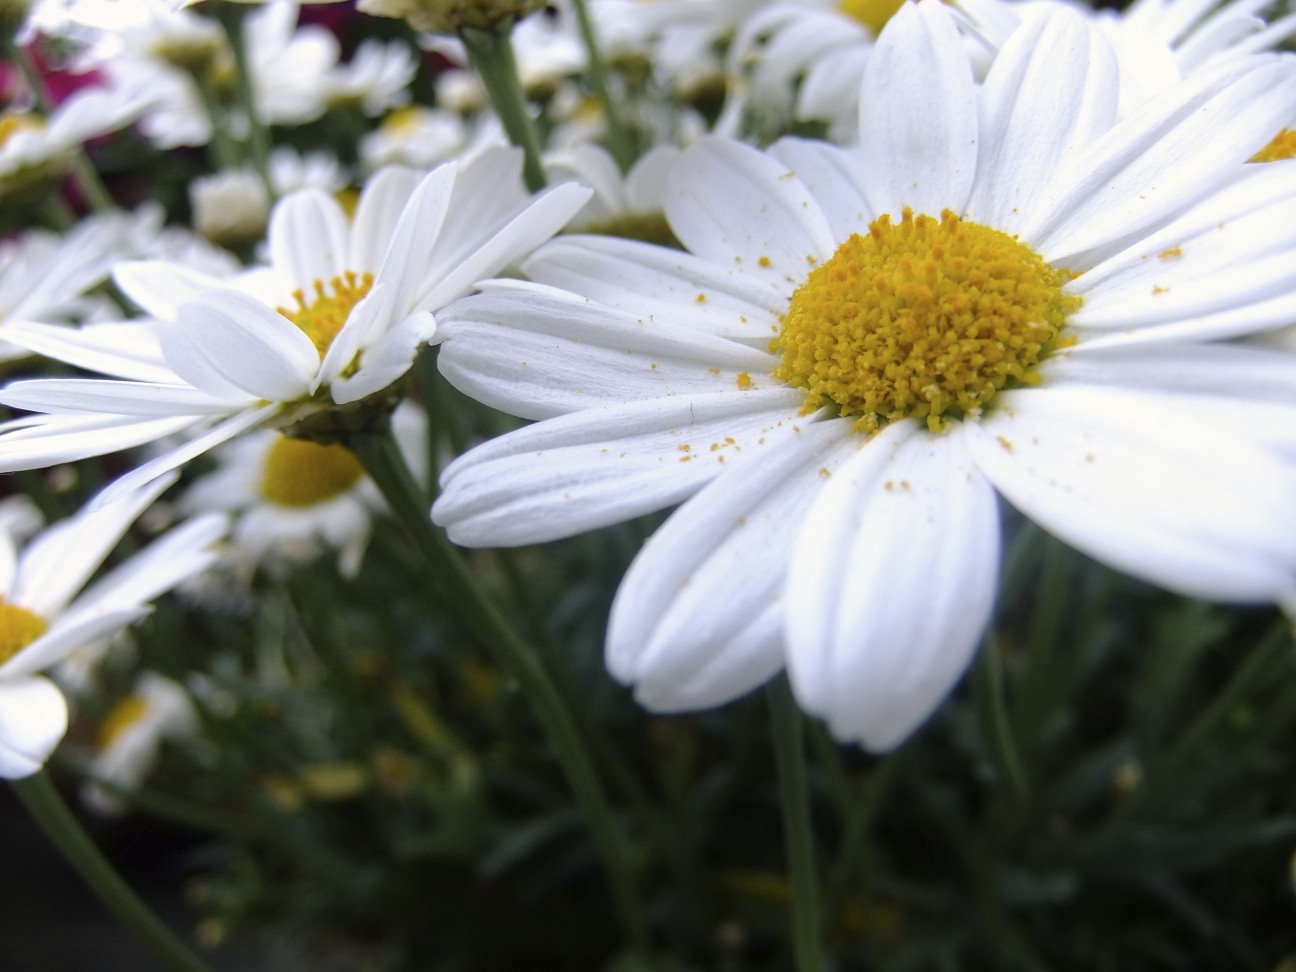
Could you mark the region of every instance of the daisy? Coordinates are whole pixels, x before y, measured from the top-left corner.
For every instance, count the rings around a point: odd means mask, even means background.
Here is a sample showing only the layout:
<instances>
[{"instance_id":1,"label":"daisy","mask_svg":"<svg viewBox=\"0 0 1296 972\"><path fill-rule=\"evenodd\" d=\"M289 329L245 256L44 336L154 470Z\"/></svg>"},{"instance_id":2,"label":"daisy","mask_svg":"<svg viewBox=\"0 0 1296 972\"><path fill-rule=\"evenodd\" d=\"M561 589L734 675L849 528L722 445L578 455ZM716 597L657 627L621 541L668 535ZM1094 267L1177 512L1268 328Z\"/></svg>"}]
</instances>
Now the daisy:
<instances>
[{"instance_id":1,"label":"daisy","mask_svg":"<svg viewBox=\"0 0 1296 972\"><path fill-rule=\"evenodd\" d=\"M548 244L523 265L535 282L498 281L441 314L439 366L454 385L491 405L540 422L475 448L446 469L433 518L464 546L527 544L569 535L684 502L633 561L614 602L606 647L608 667L650 708L667 711L716 705L750 690L786 665L798 701L842 738L882 750L900 743L934 709L964 671L993 612L1001 547L997 494L1081 552L1182 594L1239 602L1269 602L1296 589L1296 358L1262 349L1207 342L1278 327L1296 317L1296 167L1243 164L1290 113L1296 95L1296 66L1273 54L1198 72L1125 120L1117 120L1117 61L1095 26L1065 10L1028 22L1008 40L982 86L975 83L954 18L942 3L906 4L884 30L869 61L859 149L786 139L767 153L716 137L687 150L672 174L665 212L686 253L613 238L565 237Z\"/></svg>"},{"instance_id":2,"label":"daisy","mask_svg":"<svg viewBox=\"0 0 1296 972\"><path fill-rule=\"evenodd\" d=\"M236 517L223 559L238 580L248 581L257 567L266 565L271 571L316 559L323 550L337 550L340 574L353 577L358 571L371 533L374 512L384 507L379 491L364 473L358 459L341 444L324 445L302 439L291 439L273 430L261 430L228 443L218 454L218 469L196 480L185 493L184 508L190 512L224 511ZM410 469L426 470L426 422L422 410L405 402L392 413L393 429Z\"/></svg>"},{"instance_id":3,"label":"daisy","mask_svg":"<svg viewBox=\"0 0 1296 972\"><path fill-rule=\"evenodd\" d=\"M0 337L48 356L122 380L51 379L15 382L0 392L0 402L37 413L0 426L0 469L33 468L116 451L179 434L182 440L122 479L120 489L130 489L256 426L282 427L303 421L356 421L370 409L390 408L417 351L435 332L434 311L472 290L475 280L508 267L558 230L587 201L590 191L568 183L531 197L520 183L521 153L504 149L484 153L465 166L448 163L426 175L395 167L377 172L360 195L353 222L333 197L314 189L286 196L273 209L269 231L270 265L230 281L211 278L183 266L156 261L121 264L114 277L125 294L159 320L154 324L105 325L88 332L28 325L0 326Z\"/></svg>"},{"instance_id":4,"label":"daisy","mask_svg":"<svg viewBox=\"0 0 1296 972\"><path fill-rule=\"evenodd\" d=\"M645 153L623 176L609 151L596 144L585 141L566 150L548 153L543 160L550 183L574 181L592 188L593 195L587 204L571 221L569 229L664 242L669 241L669 229L664 223L663 210L666 180L680 153L673 146L658 146Z\"/></svg>"},{"instance_id":5,"label":"daisy","mask_svg":"<svg viewBox=\"0 0 1296 972\"><path fill-rule=\"evenodd\" d=\"M209 515L184 523L115 568L89 587L81 590L136 518L171 484L163 478L144 490L129 493L114 501L90 504L78 514L41 532L19 553L9 535L0 535L0 778L17 779L38 771L67 730L67 703L57 686L41 674L81 647L115 634L145 615L152 600L209 566L215 556L211 549L227 529L223 516Z\"/></svg>"},{"instance_id":6,"label":"daisy","mask_svg":"<svg viewBox=\"0 0 1296 972\"><path fill-rule=\"evenodd\" d=\"M198 716L187 690L179 683L153 672L144 672L137 679L133 691L113 706L100 725L95 754L89 765L92 777L128 790L137 789L156 763L164 741L193 736L198 730ZM123 808L121 798L93 782L82 787L82 800L102 814L118 814Z\"/></svg>"}]
</instances>

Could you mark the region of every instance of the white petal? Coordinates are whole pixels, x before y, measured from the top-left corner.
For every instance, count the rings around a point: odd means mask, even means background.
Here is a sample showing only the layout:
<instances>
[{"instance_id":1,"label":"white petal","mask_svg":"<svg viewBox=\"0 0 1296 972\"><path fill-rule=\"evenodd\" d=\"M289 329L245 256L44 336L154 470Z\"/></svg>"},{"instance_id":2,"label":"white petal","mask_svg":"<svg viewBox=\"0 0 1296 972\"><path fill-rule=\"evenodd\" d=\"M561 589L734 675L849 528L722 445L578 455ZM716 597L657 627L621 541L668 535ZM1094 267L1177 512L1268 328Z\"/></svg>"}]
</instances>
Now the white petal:
<instances>
[{"instance_id":1,"label":"white petal","mask_svg":"<svg viewBox=\"0 0 1296 972\"><path fill-rule=\"evenodd\" d=\"M1290 462L1283 462L1251 440L1248 428L1210 422L1209 397L1200 410L1150 394L1102 387L1058 386L1001 394L996 410L969 433L976 461L1003 495L1027 515L1077 549L1134 576L1187 595L1227 601L1257 602L1273 599L1296 581L1296 475Z\"/></svg>"},{"instance_id":2,"label":"white petal","mask_svg":"<svg viewBox=\"0 0 1296 972\"><path fill-rule=\"evenodd\" d=\"M157 332L154 323L108 323L75 328L31 322L7 322L0 330L0 336L33 352L90 371L124 379L164 383L173 382L178 378L165 362L158 343Z\"/></svg>"},{"instance_id":3,"label":"white petal","mask_svg":"<svg viewBox=\"0 0 1296 972\"><path fill-rule=\"evenodd\" d=\"M294 193L279 201L272 212L268 233L271 261L277 272L289 282L293 289L300 289L309 295L316 281L327 283L347 270L346 262L349 255L349 229L346 216L337 201L320 189L307 188Z\"/></svg>"},{"instance_id":4,"label":"white petal","mask_svg":"<svg viewBox=\"0 0 1296 972\"><path fill-rule=\"evenodd\" d=\"M442 493L433 508L433 521L448 528L452 540L467 546L513 546L550 540L628 519L679 502L739 458L766 451L814 420L795 415L802 396L781 390L744 396L718 395L653 400L584 411L554 418L489 441L455 460L442 474Z\"/></svg>"},{"instance_id":5,"label":"white petal","mask_svg":"<svg viewBox=\"0 0 1296 972\"><path fill-rule=\"evenodd\" d=\"M39 468L119 451L163 439L195 423L193 416L146 420L122 418L118 416L40 416L7 424L0 438L0 472Z\"/></svg>"},{"instance_id":6,"label":"white petal","mask_svg":"<svg viewBox=\"0 0 1296 972\"><path fill-rule=\"evenodd\" d=\"M143 382L64 378L18 381L6 386L0 396L4 404L25 410L55 414L90 413L146 417L202 416L229 412L230 405L227 400L217 399L191 386Z\"/></svg>"},{"instance_id":7,"label":"white petal","mask_svg":"<svg viewBox=\"0 0 1296 972\"><path fill-rule=\"evenodd\" d=\"M720 265L675 249L634 241L598 236L563 236L547 244L523 264L523 271L533 280L578 294L640 318L655 316L668 322L727 337L769 340L778 330L780 317L786 312L792 286L777 287L762 274L748 273L743 264Z\"/></svg>"},{"instance_id":8,"label":"white petal","mask_svg":"<svg viewBox=\"0 0 1296 972\"><path fill-rule=\"evenodd\" d=\"M977 178L966 208L968 217L1012 235L1035 214L1042 196L1059 165L1112 126L1116 118L1119 78L1117 63L1109 45L1079 14L1063 9L1050 16L1034 18L1015 31L994 62L982 90L982 116Z\"/></svg>"},{"instance_id":9,"label":"white petal","mask_svg":"<svg viewBox=\"0 0 1296 972\"><path fill-rule=\"evenodd\" d=\"M388 166L381 169L368 179L357 203L351 234L351 249L346 263L348 269L361 273L370 272L377 273L387 255L398 223L415 189L421 180L417 170L396 166Z\"/></svg>"},{"instance_id":10,"label":"white petal","mask_svg":"<svg viewBox=\"0 0 1296 972\"><path fill-rule=\"evenodd\" d=\"M126 296L148 314L164 321L174 320L179 307L208 290L228 286L226 281L178 263L157 260L125 262L117 265L113 272L114 281Z\"/></svg>"},{"instance_id":11,"label":"white petal","mask_svg":"<svg viewBox=\"0 0 1296 972\"><path fill-rule=\"evenodd\" d=\"M0 684L11 678L20 678L48 670L79 650L113 636L148 613L148 607L138 607L119 611L79 612L57 619L47 632L0 666Z\"/></svg>"},{"instance_id":12,"label":"white petal","mask_svg":"<svg viewBox=\"0 0 1296 972\"><path fill-rule=\"evenodd\" d=\"M768 353L666 321L642 320L568 294L532 284L512 284L453 303L438 315L439 369L456 388L491 406L528 418L545 418L592 406L671 395L740 391L739 374L749 373L740 386L770 386L775 359Z\"/></svg>"},{"instance_id":13,"label":"white petal","mask_svg":"<svg viewBox=\"0 0 1296 972\"><path fill-rule=\"evenodd\" d=\"M834 241L844 241L855 233L865 232L874 215L866 199L860 176L864 163L857 152L825 143L785 137L773 145L768 152L791 170L815 199L829 223ZM787 310L785 305L774 311L780 314Z\"/></svg>"},{"instance_id":14,"label":"white petal","mask_svg":"<svg viewBox=\"0 0 1296 972\"><path fill-rule=\"evenodd\" d=\"M718 705L748 691L783 667L783 589L789 550L811 500L820 491L839 462L857 448L848 421L827 421L809 425L753 462L740 462L701 490L660 526L633 562L619 588L611 612L606 651L608 670L621 681L636 686L636 698L649 709L672 711Z\"/></svg>"},{"instance_id":15,"label":"white petal","mask_svg":"<svg viewBox=\"0 0 1296 972\"><path fill-rule=\"evenodd\" d=\"M861 174L873 212L899 215L901 207L909 206L916 212L937 215L947 208L957 213L963 210L977 170L977 116L976 97L970 63L951 15L938 3L905 3L886 25L868 61L861 91L860 124Z\"/></svg>"},{"instance_id":16,"label":"white petal","mask_svg":"<svg viewBox=\"0 0 1296 972\"><path fill-rule=\"evenodd\" d=\"M963 674L990 618L997 588L1000 540L996 498L970 458L958 428L934 436L913 421L891 424L836 473L810 511L793 550L785 609L789 674L797 699L806 710L825 718L837 739L860 742L873 751L896 747L927 718Z\"/></svg>"},{"instance_id":17,"label":"white petal","mask_svg":"<svg viewBox=\"0 0 1296 972\"><path fill-rule=\"evenodd\" d=\"M812 267L810 260L823 261L832 255L837 245L825 216L803 184L775 158L739 142L712 137L704 139L685 151L672 171L665 201L665 213L674 233L689 252L724 267L740 258L747 272L774 285L785 286L788 279L802 281Z\"/></svg>"},{"instance_id":18,"label":"white petal","mask_svg":"<svg viewBox=\"0 0 1296 972\"><path fill-rule=\"evenodd\" d=\"M385 335L381 340L363 352L360 367L354 375L335 379L330 386L331 396L336 404L343 405L356 401L383 390L409 371L419 350L432 339L436 331L436 321L432 314L424 312L408 317Z\"/></svg>"},{"instance_id":19,"label":"white petal","mask_svg":"<svg viewBox=\"0 0 1296 972\"><path fill-rule=\"evenodd\" d=\"M377 281L390 288L391 314L398 320L413 311L419 294L428 288L427 274L432 266L441 228L451 200L457 171L456 164L448 163L439 167L422 179L411 196L396 226L390 236ZM361 344L366 346L375 336L370 334ZM389 319L383 323L389 326L394 322Z\"/></svg>"},{"instance_id":20,"label":"white petal","mask_svg":"<svg viewBox=\"0 0 1296 972\"><path fill-rule=\"evenodd\" d=\"M67 702L53 683L43 677L0 681L0 778L20 779L38 772L65 734L68 722Z\"/></svg>"},{"instance_id":21,"label":"white petal","mask_svg":"<svg viewBox=\"0 0 1296 972\"><path fill-rule=\"evenodd\" d=\"M214 292L181 308L176 324L161 331L161 343L168 362L181 377L197 387L220 396L242 391L245 396L274 401L291 401L306 395L320 364L319 354L309 338L286 318L246 295L229 290Z\"/></svg>"}]
</instances>

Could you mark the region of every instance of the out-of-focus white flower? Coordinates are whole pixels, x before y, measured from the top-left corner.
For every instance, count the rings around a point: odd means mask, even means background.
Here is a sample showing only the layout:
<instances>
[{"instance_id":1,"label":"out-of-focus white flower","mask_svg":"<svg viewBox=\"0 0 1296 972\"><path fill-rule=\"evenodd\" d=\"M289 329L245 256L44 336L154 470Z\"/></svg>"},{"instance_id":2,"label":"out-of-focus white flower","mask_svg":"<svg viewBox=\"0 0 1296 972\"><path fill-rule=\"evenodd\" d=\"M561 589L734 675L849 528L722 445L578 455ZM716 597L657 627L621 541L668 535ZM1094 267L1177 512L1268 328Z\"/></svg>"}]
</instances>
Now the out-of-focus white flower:
<instances>
[{"instance_id":1,"label":"out-of-focus white flower","mask_svg":"<svg viewBox=\"0 0 1296 972\"><path fill-rule=\"evenodd\" d=\"M372 177L360 196L353 221L331 195L307 189L280 200L272 213L268 244L271 264L233 281L213 280L186 267L160 263L119 264L114 279L127 295L162 322L155 327L98 328L91 333L31 324L0 328L0 336L43 353L122 380L48 379L12 383L0 395L6 404L40 413L9 422L0 436L0 468L30 468L121 450L180 434L180 442L119 481L121 490L141 484L254 427L289 425L309 419L327 422L333 409L379 395L384 406L435 327L433 312L472 289L478 279L512 265L564 225L588 200L589 190L567 183L532 196L521 185L521 153L499 148L460 166L449 162L423 177L411 170L387 168Z\"/></svg>"},{"instance_id":2,"label":"out-of-focus white flower","mask_svg":"<svg viewBox=\"0 0 1296 972\"><path fill-rule=\"evenodd\" d=\"M445 161L461 151L468 141L468 127L458 113L413 105L391 112L375 130L362 137L359 148L361 160L371 172L385 165L403 165L418 168L427 168Z\"/></svg>"},{"instance_id":3,"label":"out-of-focus white flower","mask_svg":"<svg viewBox=\"0 0 1296 972\"><path fill-rule=\"evenodd\" d=\"M260 240L266 230L270 209L269 193L261 177L252 169L235 169L198 177L189 184L189 192L193 225L196 231L211 242L232 249L242 249Z\"/></svg>"},{"instance_id":4,"label":"out-of-focus white flower","mask_svg":"<svg viewBox=\"0 0 1296 972\"><path fill-rule=\"evenodd\" d=\"M262 430L226 444L217 454L217 469L195 481L184 494L184 508L190 512L226 511L235 518L229 543L222 549L222 562L242 585L248 583L257 567L274 573L317 558L326 550L337 551L339 571L346 577L357 574L370 536L372 517L384 505L378 490L366 476L355 456L341 445L322 445L308 440L288 438L273 430ZM393 431L411 469L426 470L426 419L420 408L404 403L392 414Z\"/></svg>"},{"instance_id":5,"label":"out-of-focus white flower","mask_svg":"<svg viewBox=\"0 0 1296 972\"><path fill-rule=\"evenodd\" d=\"M569 229L664 242L670 238L663 213L666 181L680 151L670 146L658 146L640 158L624 177L608 151L592 143L581 143L568 150L545 155L544 164L551 184L571 180L590 187L594 191L591 199L570 223Z\"/></svg>"},{"instance_id":6,"label":"out-of-focus white flower","mask_svg":"<svg viewBox=\"0 0 1296 972\"><path fill-rule=\"evenodd\" d=\"M302 155L289 146L279 146L271 151L268 159L270 181L276 196L281 197L303 189L312 188L335 194L347 185L347 179L335 156L325 151L315 151Z\"/></svg>"},{"instance_id":7,"label":"out-of-focus white flower","mask_svg":"<svg viewBox=\"0 0 1296 972\"><path fill-rule=\"evenodd\" d=\"M530 97L543 99L550 96L562 81L583 72L586 61L584 48L574 29L573 18L556 10L554 15L542 13L525 18L516 24L510 35L520 83ZM469 61L462 42L453 36L421 35L420 42L428 49L443 56L457 66L467 68Z\"/></svg>"},{"instance_id":8,"label":"out-of-focus white flower","mask_svg":"<svg viewBox=\"0 0 1296 972\"><path fill-rule=\"evenodd\" d=\"M337 65L324 77L320 99L329 109L355 105L367 116L376 116L410 101L408 86L416 74L418 63L413 51L402 41L383 42L373 39L366 39L360 43L349 61Z\"/></svg>"},{"instance_id":9,"label":"out-of-focus white flower","mask_svg":"<svg viewBox=\"0 0 1296 972\"><path fill-rule=\"evenodd\" d=\"M132 693L115 704L100 724L95 754L89 764L91 774L98 779L126 790L138 789L155 764L165 741L192 736L198 729L197 714L185 686L153 672L144 672L137 679ZM119 814L124 806L122 799L109 790L92 782L82 786L81 798L94 810L107 815Z\"/></svg>"},{"instance_id":10,"label":"out-of-focus white flower","mask_svg":"<svg viewBox=\"0 0 1296 972\"><path fill-rule=\"evenodd\" d=\"M67 703L59 689L42 674L78 648L114 634L145 615L153 599L212 564L213 546L226 531L226 518L216 514L199 517L174 529L86 588L86 583L132 523L171 482L164 477L143 490L125 494L117 500L90 504L75 516L45 529L20 552L10 536L0 533L0 778L20 778L38 771L67 730Z\"/></svg>"}]
</instances>

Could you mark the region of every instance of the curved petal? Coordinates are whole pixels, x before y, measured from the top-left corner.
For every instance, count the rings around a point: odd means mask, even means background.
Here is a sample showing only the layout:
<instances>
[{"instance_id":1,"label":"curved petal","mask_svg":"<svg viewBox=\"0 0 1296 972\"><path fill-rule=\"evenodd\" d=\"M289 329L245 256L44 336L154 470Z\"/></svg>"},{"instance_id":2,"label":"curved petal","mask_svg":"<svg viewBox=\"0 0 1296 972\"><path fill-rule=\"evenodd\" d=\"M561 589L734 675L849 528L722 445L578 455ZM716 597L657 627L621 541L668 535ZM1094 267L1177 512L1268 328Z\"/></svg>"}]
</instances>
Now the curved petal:
<instances>
[{"instance_id":1,"label":"curved petal","mask_svg":"<svg viewBox=\"0 0 1296 972\"><path fill-rule=\"evenodd\" d=\"M874 215L867 201L860 178L862 163L857 152L826 143L796 138L784 138L772 145L768 152L783 163L794 173L817 202L829 224L834 241L846 241L853 233L865 233ZM782 314L787 309L785 305L777 308L776 313Z\"/></svg>"},{"instance_id":2,"label":"curved petal","mask_svg":"<svg viewBox=\"0 0 1296 972\"><path fill-rule=\"evenodd\" d=\"M971 460L958 427L934 436L913 421L889 425L836 473L809 512L792 552L785 610L789 676L798 701L808 711L825 718L837 739L860 742L873 751L897 746L927 718L963 674L990 618L997 588L1000 545L998 509L994 492Z\"/></svg>"},{"instance_id":3,"label":"curved petal","mask_svg":"<svg viewBox=\"0 0 1296 972\"><path fill-rule=\"evenodd\" d=\"M149 315L165 321L173 321L180 306L209 290L228 286L226 281L178 263L158 260L122 262L113 269L113 280L126 296Z\"/></svg>"},{"instance_id":4,"label":"curved petal","mask_svg":"<svg viewBox=\"0 0 1296 972\"><path fill-rule=\"evenodd\" d=\"M861 174L873 212L897 215L906 205L918 213L937 215L947 208L962 213L976 174L978 127L976 97L970 62L952 17L941 3L905 3L886 24L866 65L860 109L860 136Z\"/></svg>"},{"instance_id":5,"label":"curved petal","mask_svg":"<svg viewBox=\"0 0 1296 972\"><path fill-rule=\"evenodd\" d=\"M676 711L718 705L750 690L778 671L785 660L782 622L787 554L809 505L836 467L858 447L847 420L814 423L753 462L739 462L685 503L652 536L630 566L613 602L606 646L607 668L622 682L636 686L636 698L651 710Z\"/></svg>"},{"instance_id":6,"label":"curved petal","mask_svg":"<svg viewBox=\"0 0 1296 972\"><path fill-rule=\"evenodd\" d=\"M268 242L271 261L279 275L287 280L292 288L311 293L315 282L327 283L347 270L346 262L350 254L350 236L347 218L337 201L320 189L307 188L285 197L276 204L272 213L268 230Z\"/></svg>"},{"instance_id":7,"label":"curved petal","mask_svg":"<svg viewBox=\"0 0 1296 972\"><path fill-rule=\"evenodd\" d=\"M816 261L827 260L836 250L837 242L825 217L804 185L774 157L736 141L713 137L699 141L682 154L669 179L664 210L674 233L689 252L723 267L741 259L748 273L784 291L788 280L802 281Z\"/></svg>"},{"instance_id":8,"label":"curved petal","mask_svg":"<svg viewBox=\"0 0 1296 972\"><path fill-rule=\"evenodd\" d=\"M0 779L20 779L38 772L66 733L68 718L67 703L59 689L47 679L38 677L0 681Z\"/></svg>"},{"instance_id":9,"label":"curved petal","mask_svg":"<svg viewBox=\"0 0 1296 972\"><path fill-rule=\"evenodd\" d=\"M162 330L160 340L166 360L180 377L197 387L218 396L242 395L243 399L251 398L287 402L307 395L320 365L320 355L306 334L279 314L253 298L227 289L182 306L175 324Z\"/></svg>"},{"instance_id":10,"label":"curved petal","mask_svg":"<svg viewBox=\"0 0 1296 972\"><path fill-rule=\"evenodd\" d=\"M442 493L432 509L433 521L448 528L452 541L468 546L512 546L546 541L618 522L680 502L738 458L767 451L814 418L797 418L801 396L779 390L746 396L716 395L652 400L584 411L550 419L491 440L455 460L442 474Z\"/></svg>"},{"instance_id":11,"label":"curved petal","mask_svg":"<svg viewBox=\"0 0 1296 972\"><path fill-rule=\"evenodd\" d=\"M969 440L977 463L1007 500L1050 532L1085 553L1134 576L1180 593L1216 600L1251 602L1271 601L1296 582L1296 473L1291 462L1283 462L1254 442L1245 426L1224 425L1210 418L1212 398L1196 409L1187 395L1168 401L1153 394L1101 386L1079 387L1058 386L1004 393L995 411L970 429Z\"/></svg>"},{"instance_id":12,"label":"curved petal","mask_svg":"<svg viewBox=\"0 0 1296 972\"><path fill-rule=\"evenodd\" d=\"M336 378L330 385L330 392L334 402L339 405L349 404L383 390L409 371L419 350L435 336L436 322L432 314L424 312L408 317L362 353L360 367L353 376Z\"/></svg>"}]
</instances>

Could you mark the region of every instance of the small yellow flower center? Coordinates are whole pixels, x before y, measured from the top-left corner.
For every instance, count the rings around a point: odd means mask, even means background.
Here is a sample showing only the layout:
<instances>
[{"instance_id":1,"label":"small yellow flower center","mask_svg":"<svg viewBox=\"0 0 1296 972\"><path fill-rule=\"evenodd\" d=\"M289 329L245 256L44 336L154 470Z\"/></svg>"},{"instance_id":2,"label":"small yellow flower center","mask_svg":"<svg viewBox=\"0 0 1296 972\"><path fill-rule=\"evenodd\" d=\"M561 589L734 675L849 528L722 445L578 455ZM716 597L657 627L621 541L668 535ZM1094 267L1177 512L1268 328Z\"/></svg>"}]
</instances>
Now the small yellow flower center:
<instances>
[{"instance_id":1,"label":"small yellow flower center","mask_svg":"<svg viewBox=\"0 0 1296 972\"><path fill-rule=\"evenodd\" d=\"M121 735L127 729L139 721L147 711L147 703L142 695L132 694L119 701L108 713L99 727L97 742L100 750L108 749Z\"/></svg>"},{"instance_id":2,"label":"small yellow flower center","mask_svg":"<svg viewBox=\"0 0 1296 972\"><path fill-rule=\"evenodd\" d=\"M46 632L46 623L41 617L26 609L8 602L0 597L0 664L4 664Z\"/></svg>"},{"instance_id":3,"label":"small yellow flower center","mask_svg":"<svg viewBox=\"0 0 1296 972\"><path fill-rule=\"evenodd\" d=\"M1284 128L1263 148L1247 161L1256 163L1279 161L1296 157L1296 131Z\"/></svg>"},{"instance_id":4,"label":"small yellow flower center","mask_svg":"<svg viewBox=\"0 0 1296 972\"><path fill-rule=\"evenodd\" d=\"M295 309L280 307L276 310L292 322L310 338L322 358L354 308L370 291L374 278L372 273L356 274L348 270L344 275L332 279L328 284L318 280L313 283L314 293L309 302L304 291L298 290L292 294L298 305Z\"/></svg>"},{"instance_id":5,"label":"small yellow flower center","mask_svg":"<svg viewBox=\"0 0 1296 972\"><path fill-rule=\"evenodd\" d=\"M4 145L15 134L22 131L38 131L44 127L44 121L38 116L30 113L14 112L0 113L0 146Z\"/></svg>"},{"instance_id":6,"label":"small yellow flower center","mask_svg":"<svg viewBox=\"0 0 1296 972\"><path fill-rule=\"evenodd\" d=\"M908 417L922 418L933 432L946 427L948 417L975 417L1005 386L1037 384L1034 367L1049 350L1072 342L1059 336L1068 315L1080 306L1080 299L1062 293L1069 274L1052 266L1008 234L960 219L947 209L939 220L905 209L898 225L886 214L871 223L867 236L854 234L794 292L780 335L771 342L771 350L783 354L773 376L807 392L805 412L833 406L841 416L857 415L856 430L869 434L885 423Z\"/></svg>"},{"instance_id":7,"label":"small yellow flower center","mask_svg":"<svg viewBox=\"0 0 1296 972\"><path fill-rule=\"evenodd\" d=\"M266 460L261 485L262 497L269 502L282 507L305 508L329 500L350 490L362 478L363 470L357 458L343 446L334 444L324 445L307 440L281 436L272 447Z\"/></svg>"},{"instance_id":8,"label":"small yellow flower center","mask_svg":"<svg viewBox=\"0 0 1296 972\"><path fill-rule=\"evenodd\" d=\"M884 26L903 4L904 0L840 0L838 7L839 11L870 28L875 35L880 34Z\"/></svg>"}]
</instances>

